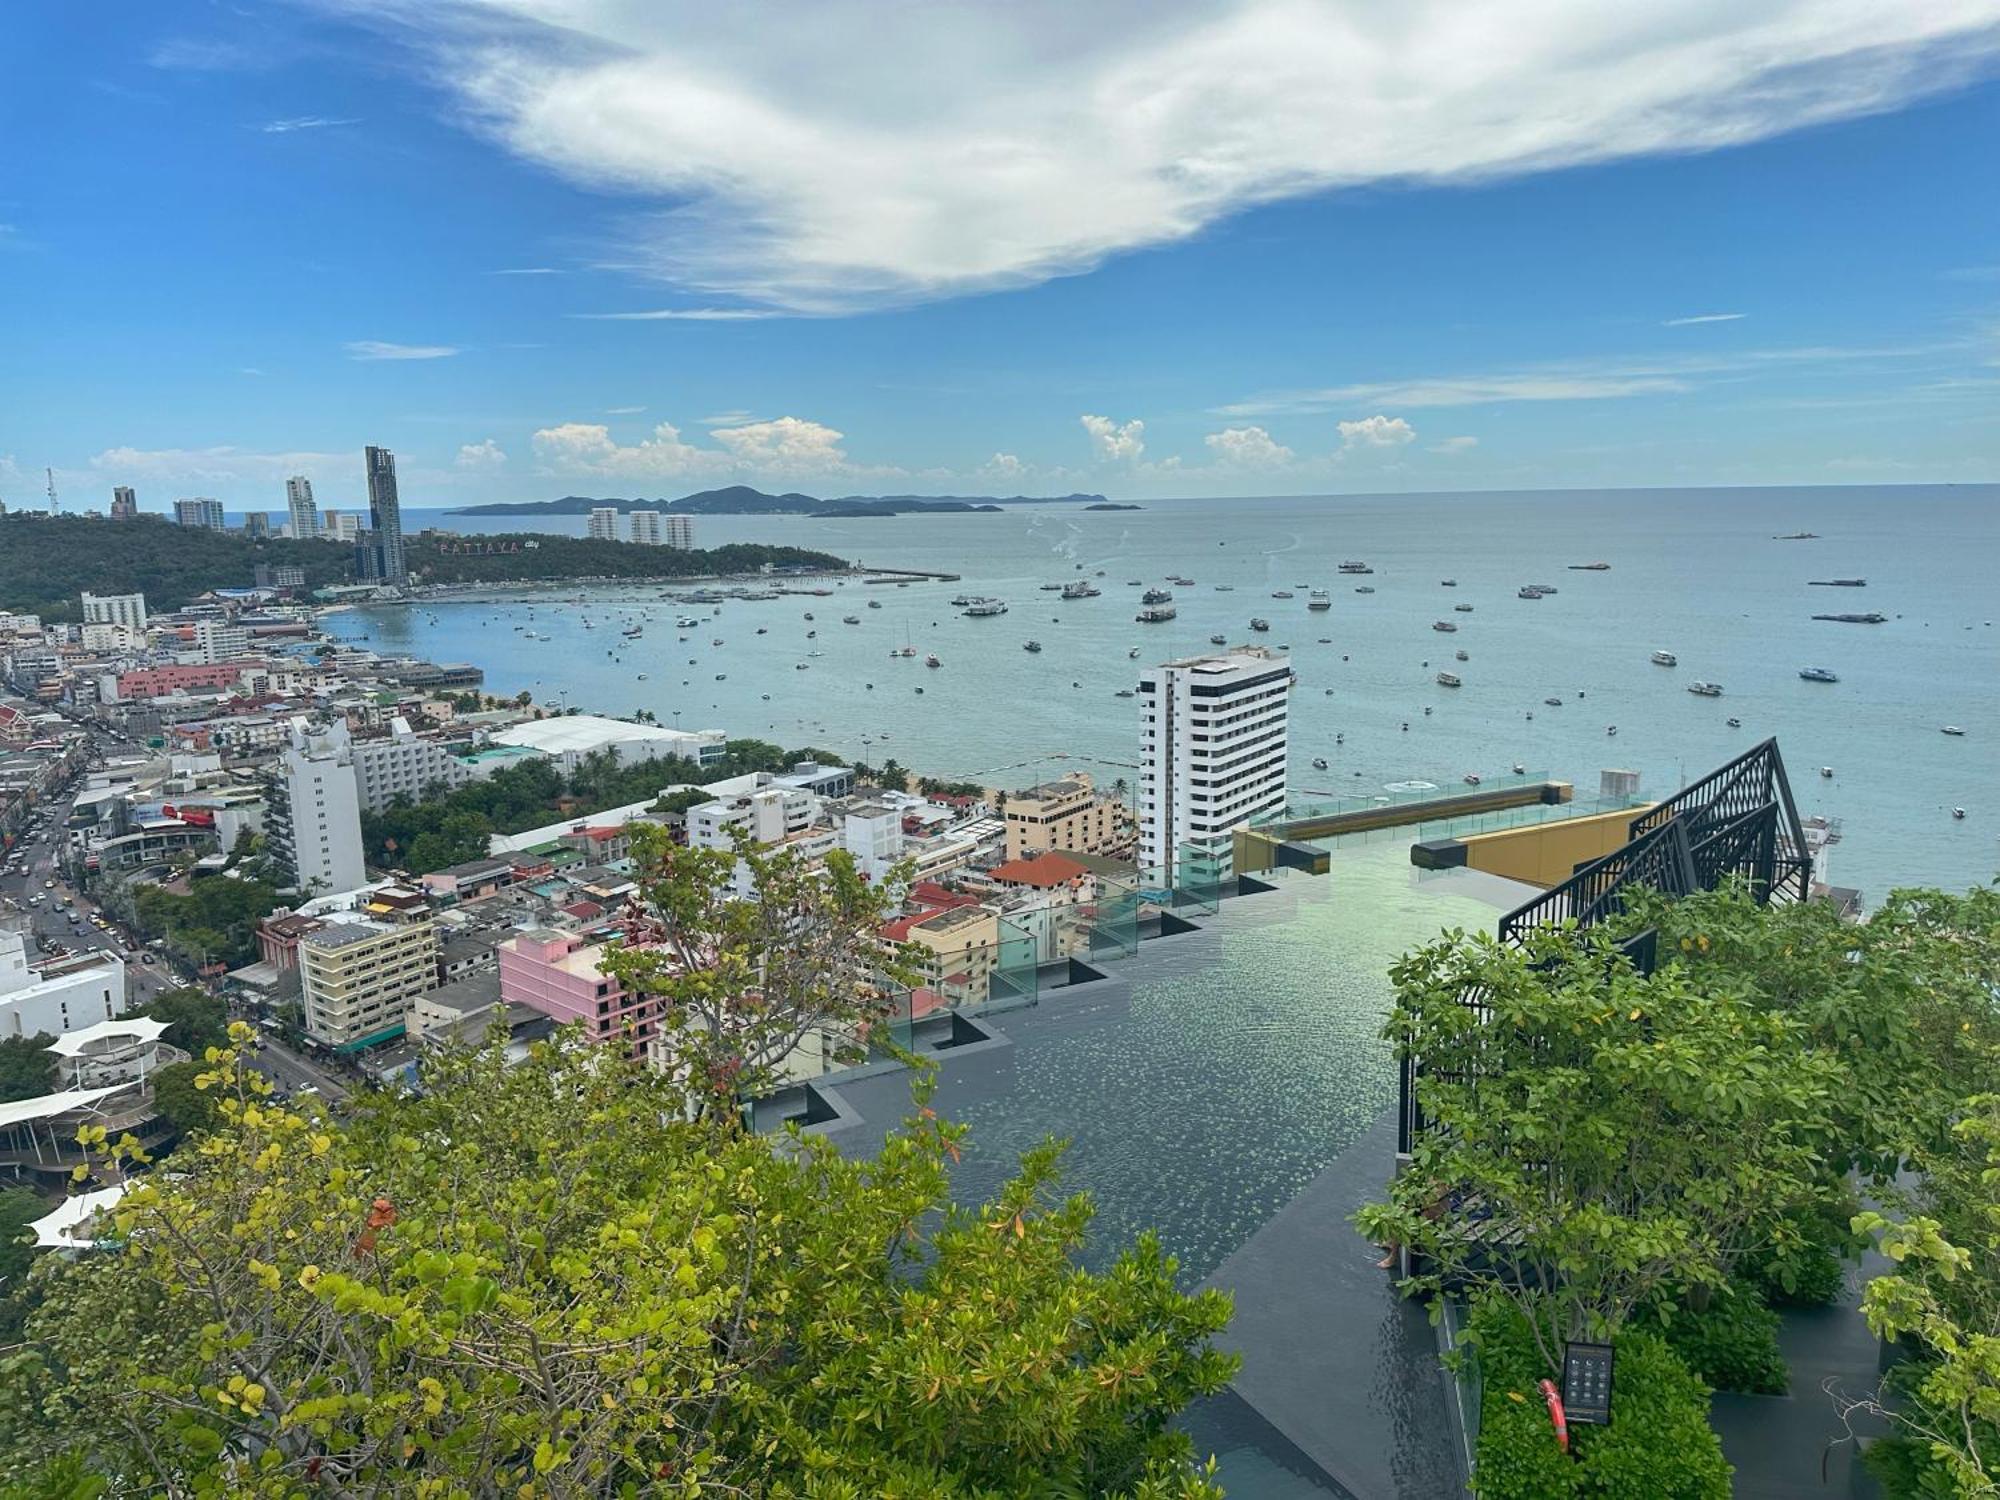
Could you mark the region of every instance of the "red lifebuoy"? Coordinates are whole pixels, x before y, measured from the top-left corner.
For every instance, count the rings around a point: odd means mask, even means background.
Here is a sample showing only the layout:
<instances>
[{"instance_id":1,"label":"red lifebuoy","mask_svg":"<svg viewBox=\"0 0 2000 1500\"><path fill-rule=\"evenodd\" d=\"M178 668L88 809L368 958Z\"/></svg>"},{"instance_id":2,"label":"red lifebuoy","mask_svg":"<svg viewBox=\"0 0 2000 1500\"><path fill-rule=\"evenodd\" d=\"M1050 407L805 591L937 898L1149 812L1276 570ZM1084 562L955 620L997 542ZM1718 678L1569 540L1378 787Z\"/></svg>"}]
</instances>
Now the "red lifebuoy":
<instances>
[{"instance_id":1,"label":"red lifebuoy","mask_svg":"<svg viewBox=\"0 0 2000 1500\"><path fill-rule=\"evenodd\" d=\"M1539 1387L1544 1395L1561 1451L1567 1453L1569 1449L1569 1439L1565 1409L1559 1391L1553 1382L1545 1378L1539 1382Z\"/></svg>"}]
</instances>

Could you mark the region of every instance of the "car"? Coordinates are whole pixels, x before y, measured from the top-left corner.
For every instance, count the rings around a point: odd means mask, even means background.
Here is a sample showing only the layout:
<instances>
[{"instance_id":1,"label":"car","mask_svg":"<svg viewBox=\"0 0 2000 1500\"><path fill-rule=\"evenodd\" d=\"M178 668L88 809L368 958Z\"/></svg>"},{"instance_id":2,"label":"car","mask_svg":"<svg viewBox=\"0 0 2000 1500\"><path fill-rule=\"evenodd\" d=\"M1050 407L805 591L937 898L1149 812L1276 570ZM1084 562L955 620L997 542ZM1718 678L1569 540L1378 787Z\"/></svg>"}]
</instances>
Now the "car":
<instances>
[{"instance_id":1,"label":"car","mask_svg":"<svg viewBox=\"0 0 2000 1500\"><path fill-rule=\"evenodd\" d=\"M154 956L151 952L141 952L140 957L143 964L150 966L155 964L156 960Z\"/></svg>"},{"instance_id":2,"label":"car","mask_svg":"<svg viewBox=\"0 0 2000 1500\"><path fill-rule=\"evenodd\" d=\"M54 889L56 882L52 877L44 881L44 889Z\"/></svg>"}]
</instances>

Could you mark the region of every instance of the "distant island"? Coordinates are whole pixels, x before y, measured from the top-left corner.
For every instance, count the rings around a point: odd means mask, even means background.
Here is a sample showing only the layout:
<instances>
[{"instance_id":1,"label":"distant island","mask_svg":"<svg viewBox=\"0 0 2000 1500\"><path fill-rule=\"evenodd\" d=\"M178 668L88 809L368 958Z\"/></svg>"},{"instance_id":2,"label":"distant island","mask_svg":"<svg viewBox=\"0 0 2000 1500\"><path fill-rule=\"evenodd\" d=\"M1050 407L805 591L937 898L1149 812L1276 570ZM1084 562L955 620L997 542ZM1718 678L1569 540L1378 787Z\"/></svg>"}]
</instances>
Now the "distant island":
<instances>
[{"instance_id":1,"label":"distant island","mask_svg":"<svg viewBox=\"0 0 2000 1500\"><path fill-rule=\"evenodd\" d=\"M1087 511L1137 511L1144 508L1136 504L1101 501L1083 506Z\"/></svg>"},{"instance_id":2,"label":"distant island","mask_svg":"<svg viewBox=\"0 0 2000 1500\"><path fill-rule=\"evenodd\" d=\"M884 516L910 513L949 513L990 512L1007 505L1073 504L1100 509L1110 504L1103 495L1081 493L1052 497L928 496L906 495L872 496L853 495L824 499L796 492L773 495L740 484L669 499L569 496L547 501L497 502L452 509L448 514L479 516L580 516L598 508L611 508L625 514L637 509L696 515L746 515L791 514L833 518Z\"/></svg>"}]
</instances>

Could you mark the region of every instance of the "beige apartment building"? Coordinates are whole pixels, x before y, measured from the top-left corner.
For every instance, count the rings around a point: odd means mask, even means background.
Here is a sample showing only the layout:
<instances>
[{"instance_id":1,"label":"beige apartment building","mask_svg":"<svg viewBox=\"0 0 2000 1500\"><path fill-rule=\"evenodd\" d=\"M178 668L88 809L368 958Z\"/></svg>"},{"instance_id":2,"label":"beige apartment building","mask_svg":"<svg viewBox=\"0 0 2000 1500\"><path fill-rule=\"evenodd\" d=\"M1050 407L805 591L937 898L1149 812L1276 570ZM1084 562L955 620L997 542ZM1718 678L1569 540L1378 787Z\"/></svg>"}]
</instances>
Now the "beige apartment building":
<instances>
[{"instance_id":1,"label":"beige apartment building","mask_svg":"<svg viewBox=\"0 0 2000 1500\"><path fill-rule=\"evenodd\" d=\"M369 919L335 920L300 939L298 948L306 1031L315 1040L340 1050L354 1050L402 1035L410 1005L416 997L438 987L438 941L433 923L392 924Z\"/></svg>"},{"instance_id":2,"label":"beige apartment building","mask_svg":"<svg viewBox=\"0 0 2000 1500\"><path fill-rule=\"evenodd\" d=\"M1136 823L1129 809L1117 798L1097 793L1089 773L1083 773L1009 794L1004 810L1007 860L1018 861L1048 851L1115 855L1129 849L1136 838Z\"/></svg>"},{"instance_id":3,"label":"beige apartment building","mask_svg":"<svg viewBox=\"0 0 2000 1500\"><path fill-rule=\"evenodd\" d=\"M984 1005L991 997L992 979L1000 957L1001 928L997 914L985 906L961 906L940 912L909 925L907 940L921 950L914 954L921 977L919 988L935 992L932 1008L938 1003L951 1007Z\"/></svg>"}]
</instances>

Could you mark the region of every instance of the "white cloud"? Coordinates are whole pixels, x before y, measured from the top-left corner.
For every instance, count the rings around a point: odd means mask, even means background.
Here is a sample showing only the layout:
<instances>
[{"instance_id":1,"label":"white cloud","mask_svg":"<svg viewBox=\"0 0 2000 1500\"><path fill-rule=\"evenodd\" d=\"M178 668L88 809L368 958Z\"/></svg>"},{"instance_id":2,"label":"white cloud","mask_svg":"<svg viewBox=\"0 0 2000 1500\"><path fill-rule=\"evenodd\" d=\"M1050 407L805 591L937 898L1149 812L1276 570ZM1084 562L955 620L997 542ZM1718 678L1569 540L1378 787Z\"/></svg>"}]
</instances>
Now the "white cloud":
<instances>
[{"instance_id":1,"label":"white cloud","mask_svg":"<svg viewBox=\"0 0 2000 1500\"><path fill-rule=\"evenodd\" d=\"M1362 419L1338 422L1337 427L1344 449L1361 448L1394 448L1404 446L1414 440L1417 432L1403 417L1392 418L1379 414Z\"/></svg>"},{"instance_id":2,"label":"white cloud","mask_svg":"<svg viewBox=\"0 0 2000 1500\"><path fill-rule=\"evenodd\" d=\"M429 360L456 356L460 351L457 347L441 345L413 345L371 340L349 341L343 347L351 359L362 361L390 361Z\"/></svg>"},{"instance_id":3,"label":"white cloud","mask_svg":"<svg viewBox=\"0 0 2000 1500\"><path fill-rule=\"evenodd\" d=\"M720 322L762 320L786 315L778 311L768 309L699 307L691 308L569 314L573 318L584 320L617 321L697 321Z\"/></svg>"},{"instance_id":4,"label":"white cloud","mask_svg":"<svg viewBox=\"0 0 2000 1500\"><path fill-rule=\"evenodd\" d=\"M646 408L642 405L632 405L610 408L606 409L606 414L622 416L642 413Z\"/></svg>"},{"instance_id":5,"label":"white cloud","mask_svg":"<svg viewBox=\"0 0 2000 1500\"><path fill-rule=\"evenodd\" d=\"M708 427L737 426L759 420L751 411L739 409L734 409L698 418L701 424Z\"/></svg>"},{"instance_id":6,"label":"white cloud","mask_svg":"<svg viewBox=\"0 0 2000 1500\"><path fill-rule=\"evenodd\" d=\"M563 274L559 269L545 266L533 266L531 267L514 267L497 269L489 273L496 276L550 276Z\"/></svg>"},{"instance_id":7,"label":"white cloud","mask_svg":"<svg viewBox=\"0 0 2000 1500\"><path fill-rule=\"evenodd\" d=\"M1017 455L1006 452L995 452L983 467L982 473L994 478L1010 480L1022 477L1028 467Z\"/></svg>"},{"instance_id":8,"label":"white cloud","mask_svg":"<svg viewBox=\"0 0 2000 1500\"><path fill-rule=\"evenodd\" d=\"M1204 442L1221 463L1242 467L1278 467L1290 462L1295 456L1292 449L1275 441L1264 428L1256 426L1227 428L1205 436Z\"/></svg>"},{"instance_id":9,"label":"white cloud","mask_svg":"<svg viewBox=\"0 0 2000 1500\"><path fill-rule=\"evenodd\" d=\"M1448 437L1430 447L1431 452L1450 455L1467 452L1478 446L1478 438L1471 436L1460 435Z\"/></svg>"},{"instance_id":10,"label":"white cloud","mask_svg":"<svg viewBox=\"0 0 2000 1500\"><path fill-rule=\"evenodd\" d=\"M502 467L506 462L506 455L494 439L489 438L475 444L465 444L460 447L455 462L456 466L461 469L488 472Z\"/></svg>"},{"instance_id":11,"label":"white cloud","mask_svg":"<svg viewBox=\"0 0 2000 1500\"><path fill-rule=\"evenodd\" d=\"M1097 457L1109 461L1136 461L1142 456L1145 446L1143 439L1144 421L1135 419L1119 424L1104 416L1085 414L1078 419L1089 435Z\"/></svg>"},{"instance_id":12,"label":"white cloud","mask_svg":"<svg viewBox=\"0 0 2000 1500\"><path fill-rule=\"evenodd\" d=\"M657 205L623 257L680 284L797 310L836 311L999 288L1087 270L1111 254L1187 238L1227 215L1264 202L1375 183L1463 183L1630 157L1725 148L1817 123L1891 109L1990 71L2000 51L2000 0L1774 0L1734 7L1698 0L1615 6L1596 0L1417 0L1392 8L1350 0L1169 0L1090 13L1053 5L899 8L892 26L870 0L824 0L775 26L763 6L653 7L622 0L505 0L418 9L408 0L347 0L406 18L469 118L514 153L580 184Z\"/></svg>"},{"instance_id":13,"label":"white cloud","mask_svg":"<svg viewBox=\"0 0 2000 1500\"><path fill-rule=\"evenodd\" d=\"M351 126L360 123L359 118L338 118L314 116L301 116L268 121L257 128L263 133L282 134L313 130Z\"/></svg>"},{"instance_id":14,"label":"white cloud","mask_svg":"<svg viewBox=\"0 0 2000 1500\"><path fill-rule=\"evenodd\" d=\"M677 426L662 421L649 437L635 444L618 444L605 424L568 423L535 431L532 441L537 456L555 472L577 472L626 477L679 477L764 476L782 478L890 475L898 470L853 464L841 446L844 434L826 425L792 416L716 429L711 434L714 447L685 442Z\"/></svg>"},{"instance_id":15,"label":"white cloud","mask_svg":"<svg viewBox=\"0 0 2000 1500\"><path fill-rule=\"evenodd\" d=\"M1748 315L1740 312L1727 312L1678 317L1663 321L1661 327L1679 327L1736 321L1744 319Z\"/></svg>"},{"instance_id":16,"label":"white cloud","mask_svg":"<svg viewBox=\"0 0 2000 1500\"><path fill-rule=\"evenodd\" d=\"M351 472L359 483L361 464L359 452L337 453L303 451L259 452L227 444L198 449L143 450L123 445L103 450L89 460L90 469L109 482L209 485L217 487L266 483L276 485L293 474L334 471Z\"/></svg>"}]
</instances>

